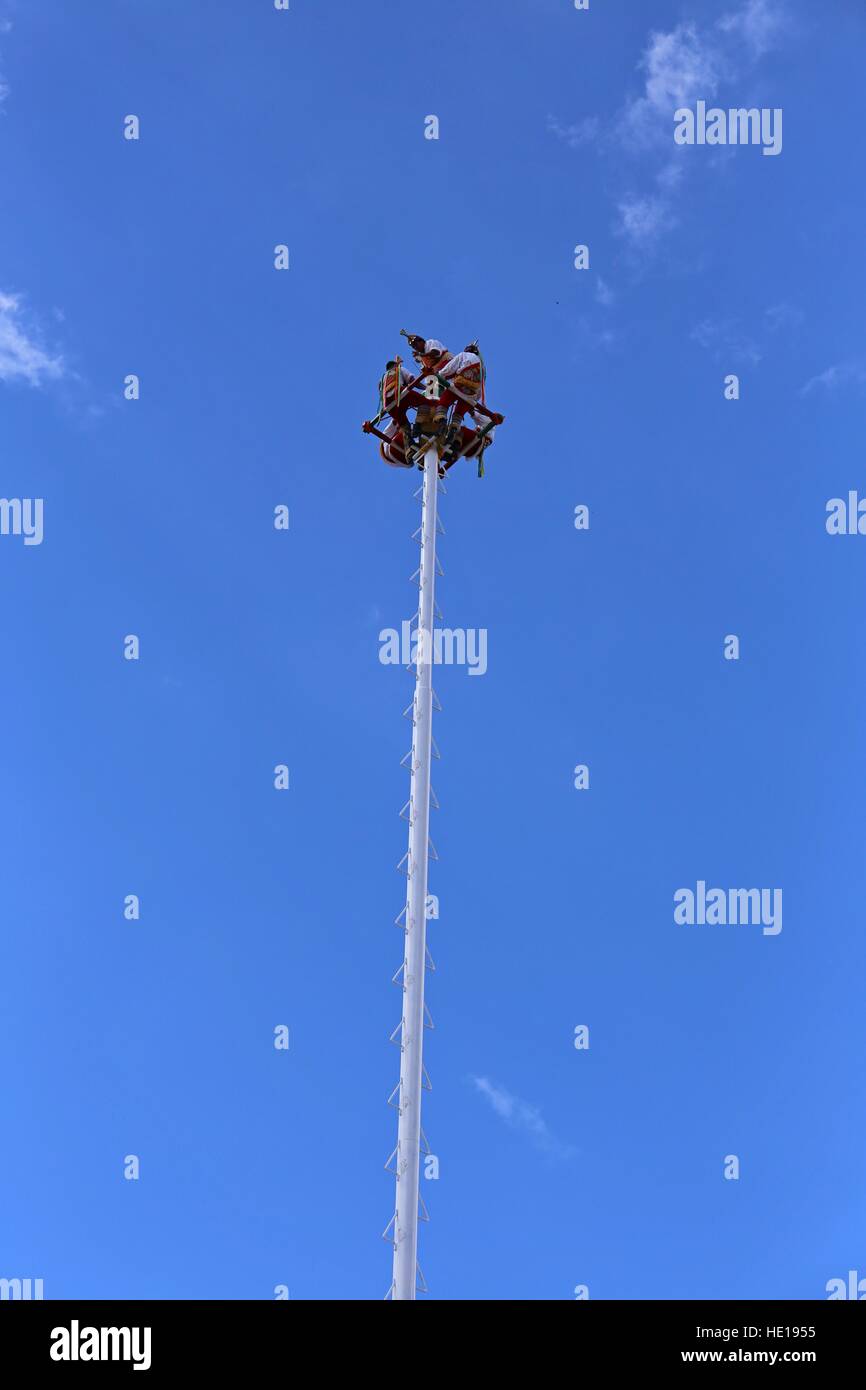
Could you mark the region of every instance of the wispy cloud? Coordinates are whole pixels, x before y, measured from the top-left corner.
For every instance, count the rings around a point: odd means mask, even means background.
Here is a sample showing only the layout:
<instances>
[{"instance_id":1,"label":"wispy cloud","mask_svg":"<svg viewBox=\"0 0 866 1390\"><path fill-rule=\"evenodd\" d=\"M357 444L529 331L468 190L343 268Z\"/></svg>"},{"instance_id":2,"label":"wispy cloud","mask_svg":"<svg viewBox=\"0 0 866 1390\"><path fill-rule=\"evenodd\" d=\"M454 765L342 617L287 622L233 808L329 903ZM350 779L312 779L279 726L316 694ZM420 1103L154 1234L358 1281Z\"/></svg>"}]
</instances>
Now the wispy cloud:
<instances>
[{"instance_id":1,"label":"wispy cloud","mask_svg":"<svg viewBox=\"0 0 866 1390\"><path fill-rule=\"evenodd\" d=\"M792 330L798 328L804 320L804 314L799 308L784 301L769 307L764 313L764 325L770 333L782 330Z\"/></svg>"},{"instance_id":2,"label":"wispy cloud","mask_svg":"<svg viewBox=\"0 0 866 1390\"><path fill-rule=\"evenodd\" d=\"M594 142L598 136L601 124L600 120L594 116L589 117L570 125L563 125L554 115L549 115L547 122L548 129L572 148L577 148L583 145Z\"/></svg>"},{"instance_id":3,"label":"wispy cloud","mask_svg":"<svg viewBox=\"0 0 866 1390\"><path fill-rule=\"evenodd\" d=\"M758 364L764 355L762 349L748 333L744 331L736 319L716 319L709 317L703 320L692 330L691 339L706 350L711 352L715 360L727 359L733 365L743 362L753 366Z\"/></svg>"},{"instance_id":4,"label":"wispy cloud","mask_svg":"<svg viewBox=\"0 0 866 1390\"><path fill-rule=\"evenodd\" d=\"M20 295L0 291L0 382L22 382L34 387L42 386L46 381L62 377L66 371L62 356L52 354L41 342L38 327L27 317Z\"/></svg>"},{"instance_id":5,"label":"wispy cloud","mask_svg":"<svg viewBox=\"0 0 866 1390\"><path fill-rule=\"evenodd\" d=\"M0 105L4 101L8 94L9 90L8 86L3 78L2 72L0 74ZM12 27L11 21L5 18L0 18L0 34L5 34L11 31Z\"/></svg>"},{"instance_id":6,"label":"wispy cloud","mask_svg":"<svg viewBox=\"0 0 866 1390\"><path fill-rule=\"evenodd\" d=\"M596 285L595 296L598 303L606 307L608 307L613 304L615 297L613 292L605 280L599 275Z\"/></svg>"},{"instance_id":7,"label":"wispy cloud","mask_svg":"<svg viewBox=\"0 0 866 1390\"><path fill-rule=\"evenodd\" d=\"M633 243L645 246L656 241L661 234L675 225L676 221L669 199L658 194L642 195L628 195L622 198L618 205L619 216L615 231L629 239Z\"/></svg>"},{"instance_id":8,"label":"wispy cloud","mask_svg":"<svg viewBox=\"0 0 866 1390\"><path fill-rule=\"evenodd\" d=\"M471 1080L477 1090L487 1101L495 1113L510 1127L526 1134L537 1148L550 1157L565 1158L573 1156L575 1150L569 1145L563 1143L553 1134L537 1107L513 1095L505 1088L484 1077L472 1076Z\"/></svg>"},{"instance_id":9,"label":"wispy cloud","mask_svg":"<svg viewBox=\"0 0 866 1390\"><path fill-rule=\"evenodd\" d=\"M602 328L598 327L597 316L590 314L580 314L575 317L569 317L568 328L576 364L589 352L604 350L609 352L620 345L620 334L608 325Z\"/></svg>"},{"instance_id":10,"label":"wispy cloud","mask_svg":"<svg viewBox=\"0 0 866 1390\"><path fill-rule=\"evenodd\" d=\"M772 0L746 0L742 7L720 18L710 28L700 28L693 22L681 23L668 32L653 32L639 66L645 74L644 92L627 103L615 129L620 144L639 149L666 149L664 165L654 174L655 192L642 197L634 194L620 201L616 230L638 248L644 249L677 223L674 195L683 178L682 150L671 151L673 116L678 108L692 106L699 99L714 101L722 83L736 80L745 68L757 62L773 45L781 29L781 8Z\"/></svg>"},{"instance_id":11,"label":"wispy cloud","mask_svg":"<svg viewBox=\"0 0 866 1390\"><path fill-rule=\"evenodd\" d=\"M735 364L741 361L753 366L762 360L772 345L773 336L783 331L788 337L802 324L804 316L801 310L794 305L783 301L767 307L750 328L744 327L740 319L728 316L720 317L707 316L691 332L691 339L713 355L714 360Z\"/></svg>"},{"instance_id":12,"label":"wispy cloud","mask_svg":"<svg viewBox=\"0 0 866 1390\"><path fill-rule=\"evenodd\" d=\"M646 74L644 92L627 103L617 123L617 135L621 141L645 147L671 138L673 112L679 107L689 104L700 96L712 98L718 89L721 71L721 58L712 42L691 23L682 23L670 32L653 32L639 66Z\"/></svg>"},{"instance_id":13,"label":"wispy cloud","mask_svg":"<svg viewBox=\"0 0 866 1390\"><path fill-rule=\"evenodd\" d=\"M668 31L652 31L637 67L643 78L641 91L625 101L618 113L606 123L591 114L571 125L549 116L548 129L573 148L590 142L608 155L639 156L642 186L628 187L618 196L615 229L635 250L647 251L678 222L676 193L683 181L687 152L673 144L674 112L701 99L713 102L723 85L737 80L775 45L784 30L784 6L781 0L745 0L738 6L709 25L683 21ZM646 186L647 173L652 185Z\"/></svg>"},{"instance_id":14,"label":"wispy cloud","mask_svg":"<svg viewBox=\"0 0 866 1390\"><path fill-rule=\"evenodd\" d=\"M861 387L866 386L866 361L859 359L836 364L807 381L800 390L801 395L808 395L818 390L832 392L847 386Z\"/></svg>"},{"instance_id":15,"label":"wispy cloud","mask_svg":"<svg viewBox=\"0 0 866 1390\"><path fill-rule=\"evenodd\" d=\"M782 9L770 0L749 0L742 10L721 18L718 22L719 29L742 39L755 59L760 58L773 47L782 30L784 17Z\"/></svg>"}]
</instances>

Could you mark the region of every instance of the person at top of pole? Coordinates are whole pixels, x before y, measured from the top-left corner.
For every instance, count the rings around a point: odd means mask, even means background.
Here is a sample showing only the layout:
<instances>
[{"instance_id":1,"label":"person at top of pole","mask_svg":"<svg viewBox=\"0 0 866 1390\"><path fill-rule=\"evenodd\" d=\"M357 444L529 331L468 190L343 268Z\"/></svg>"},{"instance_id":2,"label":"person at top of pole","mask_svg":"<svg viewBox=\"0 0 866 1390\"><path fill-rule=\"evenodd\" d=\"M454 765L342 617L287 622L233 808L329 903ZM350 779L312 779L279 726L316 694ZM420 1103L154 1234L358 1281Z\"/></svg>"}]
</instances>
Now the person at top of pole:
<instances>
[{"instance_id":1,"label":"person at top of pole","mask_svg":"<svg viewBox=\"0 0 866 1390\"><path fill-rule=\"evenodd\" d=\"M417 405L420 401L410 389L412 378L398 358L387 361L384 374L379 382L379 408L389 413L392 422L386 426L384 433L387 437L379 446L382 459L391 466L412 468L412 464L406 459L405 448L406 439L411 430L407 410L413 405Z\"/></svg>"},{"instance_id":2,"label":"person at top of pole","mask_svg":"<svg viewBox=\"0 0 866 1390\"><path fill-rule=\"evenodd\" d=\"M416 360L427 375L427 383L434 383L430 392L425 391L424 402L416 411L415 436L434 436L442 433L446 416L450 410L453 439L457 437L465 415L473 412L472 407L483 399L483 366L477 343L471 343L459 353L453 355L444 344L435 339L421 340L416 337L409 339Z\"/></svg>"},{"instance_id":3,"label":"person at top of pole","mask_svg":"<svg viewBox=\"0 0 866 1390\"><path fill-rule=\"evenodd\" d=\"M481 397L483 382L483 367L477 343L471 343L459 353L453 355L439 340L414 337L409 339L416 360L425 372L451 381L463 395L468 395L474 403ZM470 408L460 401L463 406L460 417ZM454 402L458 402L458 397L451 397Z\"/></svg>"},{"instance_id":4,"label":"person at top of pole","mask_svg":"<svg viewBox=\"0 0 866 1390\"><path fill-rule=\"evenodd\" d=\"M494 430L491 426L502 422L502 416L476 407L483 406L484 368L477 342L470 343L460 353L452 354L439 340L431 339L423 341L410 339L416 359L423 369L438 379L440 393L435 403L437 410L433 418L437 424L443 413L450 410L450 421L443 458L444 471L449 468L462 456L469 458L477 457L493 442ZM477 429L467 428L463 420L467 414L473 419ZM458 394L448 389L449 385L454 387Z\"/></svg>"},{"instance_id":5,"label":"person at top of pole","mask_svg":"<svg viewBox=\"0 0 866 1390\"><path fill-rule=\"evenodd\" d=\"M399 357L389 360L379 384L380 414L389 414L392 422L383 432L374 429L382 441L380 452L385 462L393 466L412 467L410 457L414 448L425 440L441 439L440 454L444 469L449 468L460 456L479 457L493 440L493 427L505 418L489 409L484 402L484 368L477 342L470 343L461 352L454 354L439 340L404 333L420 371L412 378L405 369ZM477 427L471 430L463 422L467 413ZM410 410L414 410L414 421L409 418ZM364 430L373 427L365 421Z\"/></svg>"}]
</instances>

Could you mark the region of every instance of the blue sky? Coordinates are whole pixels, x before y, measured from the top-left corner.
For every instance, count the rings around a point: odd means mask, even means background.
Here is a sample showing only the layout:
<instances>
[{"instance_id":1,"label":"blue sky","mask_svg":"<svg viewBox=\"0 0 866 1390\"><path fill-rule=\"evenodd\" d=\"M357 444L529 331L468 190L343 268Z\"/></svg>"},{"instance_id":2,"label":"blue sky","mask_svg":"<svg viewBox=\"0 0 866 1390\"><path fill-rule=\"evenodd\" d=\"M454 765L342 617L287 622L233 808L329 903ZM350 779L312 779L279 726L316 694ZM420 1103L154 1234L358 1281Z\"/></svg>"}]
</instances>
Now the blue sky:
<instances>
[{"instance_id":1,"label":"blue sky","mask_svg":"<svg viewBox=\"0 0 866 1390\"><path fill-rule=\"evenodd\" d=\"M866 15L855 0L729 0L713 3L444 0L427 25L389 5L225 0L4 3L0 36L0 437L5 498L44 498L43 544L0 535L4 664L0 1004L4 1023L2 1276L44 1278L46 1297L205 1298L381 1298L389 1284L392 1181L381 1168L394 1143L395 1027L405 824L408 675L379 662L379 632L412 612L414 479L385 467L359 429L401 327L485 350L491 400L507 414L481 483L464 464L448 480L439 600L449 625L488 630L488 672L440 671L433 924L426 1129L442 1175L428 1184L420 1260L434 1299L607 1298L823 1298L826 1280L866 1266L863 998L864 539L826 534L826 501L863 486L866 364L862 333ZM784 149L675 147L673 109L696 101L784 110ZM784 930L674 924L673 892L701 881L784 890ZM128 893L141 895L141 921L123 920ZM273 790L275 764L290 766L290 791ZM141 400L123 400L126 374L140 375ZM273 1050L275 1025L291 1028L289 1053ZM124 1155L140 1156L140 1181L123 1179ZM122 659L128 633L141 637L140 661ZM723 659L725 635L740 636L740 660ZM123 140L126 115L140 116L140 140ZM577 763L590 767L590 790L572 788ZM287 534L272 529L279 503L292 512ZM590 530L573 529L575 505L590 507ZM572 1047L575 1025L589 1025L589 1051ZM590 269L574 270L575 245L590 246ZM272 267L278 243L290 246L290 270ZM727 1154L740 1157L739 1181L722 1178Z\"/></svg>"}]
</instances>

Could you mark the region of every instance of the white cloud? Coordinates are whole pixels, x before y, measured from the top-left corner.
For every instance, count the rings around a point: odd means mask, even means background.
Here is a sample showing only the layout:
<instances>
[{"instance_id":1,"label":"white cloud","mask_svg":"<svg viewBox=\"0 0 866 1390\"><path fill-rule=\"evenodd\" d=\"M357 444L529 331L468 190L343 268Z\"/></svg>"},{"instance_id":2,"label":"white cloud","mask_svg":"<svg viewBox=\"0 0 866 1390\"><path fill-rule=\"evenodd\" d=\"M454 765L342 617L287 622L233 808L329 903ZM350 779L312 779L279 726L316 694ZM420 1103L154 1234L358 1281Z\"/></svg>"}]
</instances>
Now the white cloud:
<instances>
[{"instance_id":1,"label":"white cloud","mask_svg":"<svg viewBox=\"0 0 866 1390\"><path fill-rule=\"evenodd\" d=\"M762 359L763 351L750 335L744 331L736 319L720 319L706 318L693 329L691 339L713 354L714 359L719 361L727 360L736 365L744 362L755 367Z\"/></svg>"},{"instance_id":2,"label":"white cloud","mask_svg":"<svg viewBox=\"0 0 866 1390\"><path fill-rule=\"evenodd\" d=\"M0 73L0 104L4 101L9 92L9 88ZM12 28L12 22L6 19L0 19L0 34L8 33Z\"/></svg>"},{"instance_id":3,"label":"white cloud","mask_svg":"<svg viewBox=\"0 0 866 1390\"><path fill-rule=\"evenodd\" d=\"M597 281L595 295L597 302L606 307L610 306L614 301L614 294L608 285L600 275Z\"/></svg>"},{"instance_id":4,"label":"white cloud","mask_svg":"<svg viewBox=\"0 0 866 1390\"><path fill-rule=\"evenodd\" d=\"M866 362L858 359L834 365L807 381L800 391L800 395L807 395L818 389L828 391L835 391L847 385L860 386L866 385Z\"/></svg>"},{"instance_id":5,"label":"white cloud","mask_svg":"<svg viewBox=\"0 0 866 1390\"><path fill-rule=\"evenodd\" d=\"M727 16L723 16L718 22L719 29L724 33L738 35L743 39L751 51L753 57L758 58L771 49L783 26L783 13L780 7L769 0L748 0L743 9Z\"/></svg>"},{"instance_id":6,"label":"white cloud","mask_svg":"<svg viewBox=\"0 0 866 1390\"><path fill-rule=\"evenodd\" d=\"M632 195L622 198L618 206L619 220L615 229L618 233L627 237L634 245L645 246L656 241L660 234L674 225L675 219L668 200L659 195L640 196Z\"/></svg>"},{"instance_id":7,"label":"white cloud","mask_svg":"<svg viewBox=\"0 0 866 1390\"><path fill-rule=\"evenodd\" d=\"M722 82L735 80L745 64L754 63L771 48L781 27L781 10L774 0L745 0L745 5L718 20L713 28L703 30L693 23L681 23L668 32L652 32L639 67L646 73L643 93L628 103L616 127L619 143L639 149L671 147L674 111L694 104L699 99L713 101ZM682 150L674 157L668 152L664 165L654 176L658 192L644 197L631 197L620 203L617 230L631 240L635 246L643 248L676 224L673 195L683 176Z\"/></svg>"},{"instance_id":8,"label":"white cloud","mask_svg":"<svg viewBox=\"0 0 866 1390\"><path fill-rule=\"evenodd\" d=\"M689 104L701 96L711 98L718 88L721 59L712 42L703 36L693 24L681 24L668 33L652 32L648 46L639 65L647 74L643 94L627 104L619 123L619 138L642 145L671 137L673 111L679 107Z\"/></svg>"},{"instance_id":9,"label":"white cloud","mask_svg":"<svg viewBox=\"0 0 866 1390\"><path fill-rule=\"evenodd\" d=\"M38 335L32 325L27 325L20 296L0 291L0 381L7 382L21 381L35 387L42 385L45 381L61 377L66 372L62 357L52 355L38 342Z\"/></svg>"},{"instance_id":10,"label":"white cloud","mask_svg":"<svg viewBox=\"0 0 866 1390\"><path fill-rule=\"evenodd\" d=\"M776 332L785 329L795 330L803 323L804 315L800 309L784 301L768 308L764 314L764 322L767 329L771 332Z\"/></svg>"},{"instance_id":11,"label":"white cloud","mask_svg":"<svg viewBox=\"0 0 866 1390\"><path fill-rule=\"evenodd\" d=\"M472 1076L471 1080L480 1094L484 1096L496 1114L510 1127L527 1133L537 1147L548 1155L562 1158L571 1156L574 1151L570 1146L562 1144L552 1133L543 1118L538 1108L513 1095L503 1087L492 1082L485 1077Z\"/></svg>"},{"instance_id":12,"label":"white cloud","mask_svg":"<svg viewBox=\"0 0 866 1390\"><path fill-rule=\"evenodd\" d=\"M783 300L770 306L755 318L750 328L745 328L738 317L705 317L691 332L690 338L712 354L715 360L732 364L744 362L754 366L761 362L771 347L778 344L780 334L784 334L787 341L804 322L804 314L798 307Z\"/></svg>"},{"instance_id":13,"label":"white cloud","mask_svg":"<svg viewBox=\"0 0 866 1390\"><path fill-rule=\"evenodd\" d=\"M592 315L581 314L569 321L569 332L572 350L575 354L578 362L589 352L600 350L612 350L619 345L619 335L610 328L599 329Z\"/></svg>"},{"instance_id":14,"label":"white cloud","mask_svg":"<svg viewBox=\"0 0 866 1390\"><path fill-rule=\"evenodd\" d=\"M684 165L673 158L659 170L656 176L656 182L659 188L667 192L673 192L681 182L684 174Z\"/></svg>"},{"instance_id":15,"label":"white cloud","mask_svg":"<svg viewBox=\"0 0 866 1390\"><path fill-rule=\"evenodd\" d=\"M555 116L549 115L547 122L548 129L572 148L577 148L585 144L594 142L597 138L600 130L600 120L593 116L585 118L571 125L563 125Z\"/></svg>"},{"instance_id":16,"label":"white cloud","mask_svg":"<svg viewBox=\"0 0 866 1390\"><path fill-rule=\"evenodd\" d=\"M550 117L547 127L573 148L591 141L609 152L638 155L646 173L649 151L664 159L660 167L650 168L653 190L632 192L618 200L617 232L627 238L636 249L645 250L676 223L676 192L683 179L689 152L673 145L674 113L680 107L693 106L698 99L714 102L722 85L733 83L773 47L784 28L785 10L780 0L745 0L711 25L683 21L667 31L651 31L638 67L643 79L639 94L627 100L617 116L606 126L592 115L569 127Z\"/></svg>"},{"instance_id":17,"label":"white cloud","mask_svg":"<svg viewBox=\"0 0 866 1390\"><path fill-rule=\"evenodd\" d=\"M690 100L700 91L715 91L718 81L718 57L692 24L682 24L669 33L653 33L641 65L647 71L646 98L657 111L665 112Z\"/></svg>"}]
</instances>

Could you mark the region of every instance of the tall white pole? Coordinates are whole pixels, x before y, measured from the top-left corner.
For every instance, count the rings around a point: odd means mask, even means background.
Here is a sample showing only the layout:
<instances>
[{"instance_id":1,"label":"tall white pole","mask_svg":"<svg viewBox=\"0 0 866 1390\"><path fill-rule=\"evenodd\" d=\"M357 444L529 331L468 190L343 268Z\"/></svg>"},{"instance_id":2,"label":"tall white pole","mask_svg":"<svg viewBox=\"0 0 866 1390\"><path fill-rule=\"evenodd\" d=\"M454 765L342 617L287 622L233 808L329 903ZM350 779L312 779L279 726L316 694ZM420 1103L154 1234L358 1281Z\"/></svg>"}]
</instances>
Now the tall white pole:
<instances>
[{"instance_id":1,"label":"tall white pole","mask_svg":"<svg viewBox=\"0 0 866 1390\"><path fill-rule=\"evenodd\" d=\"M408 882L405 915L405 952L402 973L401 1067L397 1099L399 1115L396 1157L396 1203L392 1231L394 1248L391 1296L394 1300L415 1300L416 1294L421 1132L421 1099L425 1076L423 1065L423 1038L425 1019L426 911L428 872L433 695L432 678L437 517L438 455L435 447L427 449L424 466L419 585L409 811Z\"/></svg>"}]
</instances>

